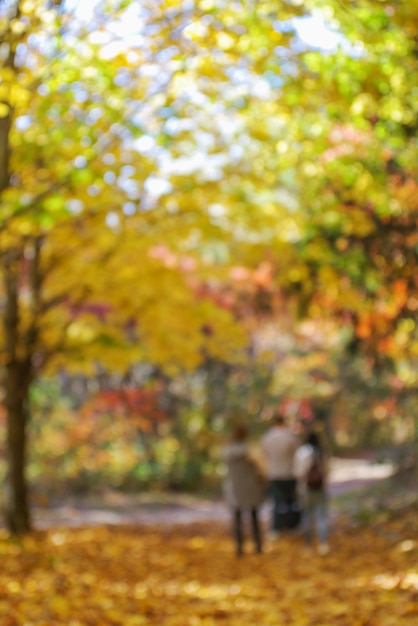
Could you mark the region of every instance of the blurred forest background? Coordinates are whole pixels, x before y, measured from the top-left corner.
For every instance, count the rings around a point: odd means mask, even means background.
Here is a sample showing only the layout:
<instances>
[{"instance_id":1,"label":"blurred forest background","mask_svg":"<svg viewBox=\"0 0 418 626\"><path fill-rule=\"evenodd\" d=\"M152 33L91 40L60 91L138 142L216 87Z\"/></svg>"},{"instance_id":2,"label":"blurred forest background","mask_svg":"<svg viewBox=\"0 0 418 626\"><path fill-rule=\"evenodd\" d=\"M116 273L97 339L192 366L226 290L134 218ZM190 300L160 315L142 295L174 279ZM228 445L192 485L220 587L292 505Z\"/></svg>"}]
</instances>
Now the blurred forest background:
<instances>
[{"instance_id":1,"label":"blurred forest background","mask_svg":"<svg viewBox=\"0 0 418 626\"><path fill-rule=\"evenodd\" d=\"M345 455L367 449L376 459L402 461L417 442L418 311L417 218L418 3L389 0L285 0L281 2L236 0L0 0L0 259L1 477L6 483L4 506L8 528L20 532L30 528L30 495L62 496L110 487L127 490L154 489L214 491L223 477L218 451L237 415L249 421L254 438L264 431L274 409L280 407L291 420L316 421L334 454Z\"/></svg>"}]
</instances>

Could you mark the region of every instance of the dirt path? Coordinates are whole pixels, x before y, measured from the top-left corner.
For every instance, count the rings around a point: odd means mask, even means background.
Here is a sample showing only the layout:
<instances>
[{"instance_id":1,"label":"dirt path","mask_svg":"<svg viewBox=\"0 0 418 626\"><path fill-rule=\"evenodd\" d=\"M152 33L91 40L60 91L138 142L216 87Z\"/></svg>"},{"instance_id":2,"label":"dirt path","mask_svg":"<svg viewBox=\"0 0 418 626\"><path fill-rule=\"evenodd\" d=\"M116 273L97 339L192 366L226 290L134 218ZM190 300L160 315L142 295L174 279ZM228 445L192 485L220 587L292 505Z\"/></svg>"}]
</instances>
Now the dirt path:
<instances>
[{"instance_id":1,"label":"dirt path","mask_svg":"<svg viewBox=\"0 0 418 626\"><path fill-rule=\"evenodd\" d=\"M229 521L229 512L222 500L216 500L183 494L153 494L147 493L127 495L108 490L99 497L79 498L70 498L64 502L45 507L35 506L33 510L34 527L40 529L63 526L74 527L93 525L117 525L124 524L135 525L186 524L207 521ZM333 509L332 504L336 497L349 493L383 480L391 474L392 469L389 465L372 463L356 459L332 459L329 490L331 498L331 515L338 514ZM263 519L269 519L270 505L267 501L263 506L261 513Z\"/></svg>"}]
</instances>

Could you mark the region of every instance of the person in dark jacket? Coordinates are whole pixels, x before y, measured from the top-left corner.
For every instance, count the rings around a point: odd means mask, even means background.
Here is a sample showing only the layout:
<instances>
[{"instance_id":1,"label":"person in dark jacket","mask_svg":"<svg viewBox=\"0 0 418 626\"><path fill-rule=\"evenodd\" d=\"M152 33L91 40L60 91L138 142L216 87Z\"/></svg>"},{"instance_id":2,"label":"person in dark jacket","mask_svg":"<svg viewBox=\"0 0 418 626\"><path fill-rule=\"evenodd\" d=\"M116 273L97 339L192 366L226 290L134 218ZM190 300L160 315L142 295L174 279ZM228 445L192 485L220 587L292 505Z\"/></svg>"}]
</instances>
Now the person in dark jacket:
<instances>
[{"instance_id":1,"label":"person in dark jacket","mask_svg":"<svg viewBox=\"0 0 418 626\"><path fill-rule=\"evenodd\" d=\"M296 480L294 474L294 459L296 451L302 441L287 425L283 414L277 413L272 425L262 438L261 443L272 502L272 512L271 529L268 536L272 539L279 538L280 532L288 530L296 526L300 516L299 505L296 495Z\"/></svg>"}]
</instances>

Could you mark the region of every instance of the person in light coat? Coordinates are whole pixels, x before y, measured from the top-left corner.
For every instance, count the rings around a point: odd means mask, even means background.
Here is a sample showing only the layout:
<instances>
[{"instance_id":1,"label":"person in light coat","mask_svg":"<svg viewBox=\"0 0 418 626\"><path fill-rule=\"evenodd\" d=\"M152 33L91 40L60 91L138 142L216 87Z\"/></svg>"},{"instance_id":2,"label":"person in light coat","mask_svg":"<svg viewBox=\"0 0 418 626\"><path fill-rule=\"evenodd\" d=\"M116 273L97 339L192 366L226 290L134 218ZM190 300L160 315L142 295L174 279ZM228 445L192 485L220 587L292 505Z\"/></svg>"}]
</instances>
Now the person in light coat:
<instances>
[{"instance_id":1,"label":"person in light coat","mask_svg":"<svg viewBox=\"0 0 418 626\"><path fill-rule=\"evenodd\" d=\"M227 504L230 508L232 513L233 529L237 556L242 556L244 544L243 521L244 512L250 513L252 537L256 553L262 553L262 537L259 518L259 508L263 501L265 493L265 485L260 471L256 463L251 456L250 445L248 439L248 431L245 425L239 424L234 430L230 442L223 447L223 458L226 464L227 473L224 483L224 496Z\"/></svg>"}]
</instances>

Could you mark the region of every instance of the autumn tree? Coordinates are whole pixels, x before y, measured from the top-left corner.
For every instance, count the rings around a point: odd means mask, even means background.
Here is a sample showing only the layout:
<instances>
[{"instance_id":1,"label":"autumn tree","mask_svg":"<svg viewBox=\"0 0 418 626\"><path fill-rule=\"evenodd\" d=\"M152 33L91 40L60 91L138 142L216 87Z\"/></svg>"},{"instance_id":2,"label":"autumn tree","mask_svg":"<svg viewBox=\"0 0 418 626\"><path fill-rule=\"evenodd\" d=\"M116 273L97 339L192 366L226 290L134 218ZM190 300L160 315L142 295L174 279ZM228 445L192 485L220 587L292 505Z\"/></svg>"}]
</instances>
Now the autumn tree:
<instances>
[{"instance_id":1,"label":"autumn tree","mask_svg":"<svg viewBox=\"0 0 418 626\"><path fill-rule=\"evenodd\" d=\"M418 72L416 39L413 26L416 22L416 7L405 8L391 2L377 4L365 1L354 7L348 3L329 3L325 13L331 25L345 35L341 47L333 53L325 55L318 51L306 51L301 58L301 71L305 72L312 84L321 87L305 97L312 116L309 129L302 117L299 123L300 140L304 142L304 164L298 169L309 226L301 241L301 255L310 269L301 289L315 294L309 306L309 313L318 317L329 312L353 329L351 348L358 349L372 361L377 371L390 362L399 374L396 362L407 357L409 367L403 382L409 387L416 357L417 338L416 315L418 286L416 245L417 207L416 133L417 113L413 94Z\"/></svg>"},{"instance_id":2,"label":"autumn tree","mask_svg":"<svg viewBox=\"0 0 418 626\"><path fill-rule=\"evenodd\" d=\"M344 333L347 352L362 355L365 369L394 383L393 394L400 385L414 393L417 343L416 309L417 305L416 202L416 134L417 114L414 94L418 70L415 31L417 15L414 2L407 7L389 1L377 4L366 0L353 6L351 2L304 2L304 17L313 16L319 26L326 24L337 41L327 50L326 43L313 46L295 35L295 14L280 15L271 2L259 2L251 14L251 26L239 3L223 9L227 38L220 34L215 20L206 19L200 29L194 25L193 36L202 46L212 38L218 42L224 56L242 50L240 70L245 65L252 88L234 102L241 117L247 159L234 165L234 176L239 169L239 193L235 198L246 208L237 220L242 230L254 224L251 212L256 210L260 220L256 233L273 261L276 286L298 305L299 316L312 318L318 325L336 322L351 333ZM234 83L235 73L229 67L228 74Z\"/></svg>"},{"instance_id":3,"label":"autumn tree","mask_svg":"<svg viewBox=\"0 0 418 626\"><path fill-rule=\"evenodd\" d=\"M158 202L159 193L152 190L165 182L155 176L159 168L153 147L165 137L157 113L160 107L159 88L172 77L162 72L154 83L152 77L162 64L146 46L131 51L111 33L111 27L117 29L120 14L93 13L87 26L63 5L40 2L9 2L2 5L2 49L8 51L1 71L1 238L3 326L1 336L3 379L7 417L8 468L6 506L7 526L14 532L25 532L30 526L25 467L29 388L39 372L76 362L78 368L91 370L95 362L122 370L131 362L143 359L170 367L195 367L204 353L224 356L241 347L243 338L231 315L208 301L196 302L188 281L194 254L181 244L197 226L193 217L189 225L186 213L179 217ZM210 321L214 332L208 337L201 330ZM170 247L160 245L163 240L172 242Z\"/></svg>"},{"instance_id":4,"label":"autumn tree","mask_svg":"<svg viewBox=\"0 0 418 626\"><path fill-rule=\"evenodd\" d=\"M82 244L86 261L92 237L91 229L98 226L106 228L105 219L110 203L120 203L122 196L118 191L107 196L105 212L97 208L97 199L102 189L95 185L98 164L112 148L122 145L122 136L116 126L122 94L115 84L114 99L110 105L104 92L113 82L120 67L121 58L112 66L96 55L95 69L81 66L73 61L83 58L83 52L75 50L75 32L70 15L60 15L59 3L50 8L42 3L9 2L2 5L2 38L5 57L1 75L2 102L1 133L2 156L1 169L1 239L3 324L2 335L2 358L7 426L8 475L5 507L8 527L15 532L23 532L30 527L25 469L26 426L28 419L28 392L35 375L61 347L70 325L71 311L80 304L80 293L87 290L86 286L70 296L64 282L46 290L51 271L65 264ZM72 249L58 249L60 237L70 223L78 231L79 241L72 237ZM56 306L64 303L64 317L56 313ZM95 55L94 48L84 48L85 56ZM75 189L87 202L73 198ZM51 332L51 319L58 330ZM74 215L84 218L73 223ZM55 239L55 249L51 243L52 234ZM67 236L74 237L74 232L67 232Z\"/></svg>"}]
</instances>

